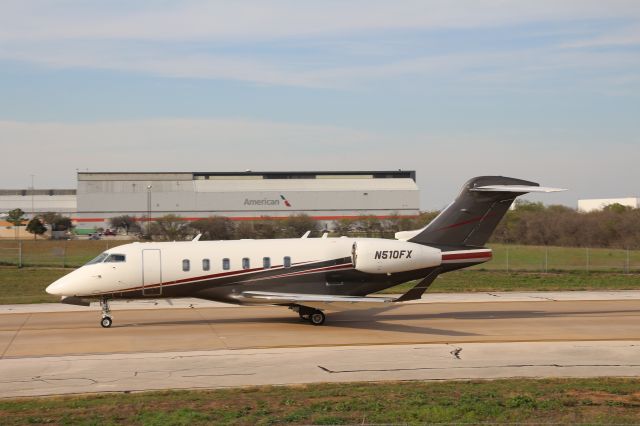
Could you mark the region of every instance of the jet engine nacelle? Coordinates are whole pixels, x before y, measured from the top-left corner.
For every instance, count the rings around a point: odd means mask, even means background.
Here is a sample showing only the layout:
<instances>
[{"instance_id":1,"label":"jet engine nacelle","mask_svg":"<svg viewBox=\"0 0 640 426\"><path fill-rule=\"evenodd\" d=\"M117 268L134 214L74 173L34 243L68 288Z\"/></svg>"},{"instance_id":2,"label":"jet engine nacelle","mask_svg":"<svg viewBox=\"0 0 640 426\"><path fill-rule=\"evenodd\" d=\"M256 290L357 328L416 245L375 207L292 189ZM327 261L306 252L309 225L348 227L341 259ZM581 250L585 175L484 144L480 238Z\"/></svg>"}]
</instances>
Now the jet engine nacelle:
<instances>
[{"instance_id":1,"label":"jet engine nacelle","mask_svg":"<svg viewBox=\"0 0 640 426\"><path fill-rule=\"evenodd\" d=\"M369 273L393 273L409 271L438 266L441 264L442 258L441 251L435 248L418 244L403 241L374 239L368 240L359 240L354 243L352 256L355 269L362 272Z\"/></svg>"}]
</instances>

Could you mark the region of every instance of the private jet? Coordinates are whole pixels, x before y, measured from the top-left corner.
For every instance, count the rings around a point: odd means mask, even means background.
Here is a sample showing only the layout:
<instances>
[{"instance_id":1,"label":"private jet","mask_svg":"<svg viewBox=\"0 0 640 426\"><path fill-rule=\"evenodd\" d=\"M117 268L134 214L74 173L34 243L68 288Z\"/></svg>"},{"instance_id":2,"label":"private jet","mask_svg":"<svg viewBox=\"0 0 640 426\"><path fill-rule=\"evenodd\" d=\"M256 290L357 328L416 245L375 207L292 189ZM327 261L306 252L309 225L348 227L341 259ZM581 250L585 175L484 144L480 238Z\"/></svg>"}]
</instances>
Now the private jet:
<instances>
[{"instance_id":1,"label":"private jet","mask_svg":"<svg viewBox=\"0 0 640 426\"><path fill-rule=\"evenodd\" d=\"M46 290L50 294L61 296L61 302L86 306L94 299L99 299L102 310L101 327L109 328L113 322L108 301L119 299L149 299L191 297L242 305L274 305L287 307L315 326L325 324L325 311L383 307L411 300L420 299L438 275L489 261L493 252L484 245L517 196L534 192L556 192L564 189L542 187L534 182L499 176L481 176L467 180L456 199L425 227L420 230L397 232L394 239L341 237L337 238L308 238L308 233L301 238L288 239L212 241L200 241L198 236L191 241L169 242L135 242L107 250L83 266L49 285ZM419 279L416 285L399 297L368 296L387 288Z\"/></svg>"}]
</instances>

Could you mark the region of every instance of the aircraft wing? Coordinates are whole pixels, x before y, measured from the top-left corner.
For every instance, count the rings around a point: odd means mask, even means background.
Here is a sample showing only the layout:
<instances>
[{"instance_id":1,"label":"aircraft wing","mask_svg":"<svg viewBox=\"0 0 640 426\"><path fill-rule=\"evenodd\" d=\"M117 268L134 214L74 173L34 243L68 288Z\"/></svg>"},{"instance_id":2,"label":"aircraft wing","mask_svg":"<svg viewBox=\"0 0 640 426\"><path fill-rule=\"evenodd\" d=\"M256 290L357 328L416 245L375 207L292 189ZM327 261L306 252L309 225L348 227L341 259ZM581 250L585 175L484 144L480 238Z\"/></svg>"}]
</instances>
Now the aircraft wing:
<instances>
[{"instance_id":1,"label":"aircraft wing","mask_svg":"<svg viewBox=\"0 0 640 426\"><path fill-rule=\"evenodd\" d=\"M345 296L285 293L254 291L245 291L240 294L238 299L246 304L292 305L301 305L317 309L326 310L341 310L362 309L383 308L390 307L395 299L382 297L367 297Z\"/></svg>"}]
</instances>

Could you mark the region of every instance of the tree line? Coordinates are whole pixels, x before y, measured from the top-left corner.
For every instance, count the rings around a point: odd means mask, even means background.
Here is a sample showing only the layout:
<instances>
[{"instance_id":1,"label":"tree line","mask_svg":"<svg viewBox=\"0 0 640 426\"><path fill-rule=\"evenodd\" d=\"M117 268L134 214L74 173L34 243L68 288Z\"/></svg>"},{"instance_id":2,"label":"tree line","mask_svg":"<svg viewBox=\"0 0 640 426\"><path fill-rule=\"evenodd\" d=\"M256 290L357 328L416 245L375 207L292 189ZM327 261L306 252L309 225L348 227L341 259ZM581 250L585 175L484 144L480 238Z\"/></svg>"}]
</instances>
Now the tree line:
<instances>
[{"instance_id":1,"label":"tree line","mask_svg":"<svg viewBox=\"0 0 640 426\"><path fill-rule=\"evenodd\" d=\"M585 213L565 206L536 203L518 200L513 209L508 211L492 236L490 243L605 248L640 249L640 210L616 204L610 205L602 210ZM319 236L325 232L330 232L330 236L339 236L393 238L396 232L423 228L437 215L439 211L426 211L415 217L396 216L386 219L369 216L336 220L329 227L330 231L323 228L319 222L306 215L296 215L277 220L271 218L249 221L234 221L225 217L211 217L188 223L177 216L170 215L155 219L150 225L150 238L162 240L179 240L194 236L199 233L207 240L285 238L296 238L311 230L311 236Z\"/></svg>"},{"instance_id":2,"label":"tree line","mask_svg":"<svg viewBox=\"0 0 640 426\"><path fill-rule=\"evenodd\" d=\"M37 236L45 234L46 230L65 232L70 231L73 227L71 218L52 212L45 212L34 217L26 223L26 230L34 236L34 240ZM25 225L26 220L24 211L19 208L9 211L6 215L6 220L16 228L16 237L17 235L17 228Z\"/></svg>"},{"instance_id":3,"label":"tree line","mask_svg":"<svg viewBox=\"0 0 640 426\"><path fill-rule=\"evenodd\" d=\"M261 218L250 220L235 221L229 218L220 216L214 216L190 222L177 215L168 215L156 218L149 222L139 222L135 217L127 216L121 216L110 219L110 226L126 233L132 232L140 234L143 238L166 241L183 240L202 233L201 240L258 239L289 238L298 238L310 231L310 237L317 237L327 232L334 236L344 235L370 237L393 238L395 232L424 227L438 212L425 212L415 217L403 217L395 215L387 219L381 219L374 216L363 216L356 218L347 218L334 221L329 227L323 226L321 222L303 214L289 216L281 219L267 218Z\"/></svg>"},{"instance_id":4,"label":"tree line","mask_svg":"<svg viewBox=\"0 0 640 426\"><path fill-rule=\"evenodd\" d=\"M606 207L602 211L580 212L574 209L559 205L546 206L541 203L518 201L513 210L509 211L499 225L490 242L533 245L616 248L625 249L640 249L640 209L636 209L616 203Z\"/></svg>"},{"instance_id":5,"label":"tree line","mask_svg":"<svg viewBox=\"0 0 640 426\"><path fill-rule=\"evenodd\" d=\"M333 236L340 236L393 238L396 232L423 228L437 215L438 211L425 211L414 217L393 216L384 220L373 216L365 216L335 220L328 228L307 215L295 215L280 219L264 218L248 221L235 221L226 217L214 216L190 222L176 215L168 215L145 222L136 217L124 215L110 219L110 226L126 234L134 234L142 238L167 241L183 240L202 233L202 240L297 238L309 230L314 238L328 232ZM546 205L519 200L497 227L490 242L510 244L640 249L640 210L616 204L610 205L602 210L585 213L560 205ZM70 231L73 227L71 219L56 213L43 213L30 220L25 228L35 236L44 234L49 229L55 231ZM24 226L24 213L19 208L7 213L7 220L17 226Z\"/></svg>"}]
</instances>

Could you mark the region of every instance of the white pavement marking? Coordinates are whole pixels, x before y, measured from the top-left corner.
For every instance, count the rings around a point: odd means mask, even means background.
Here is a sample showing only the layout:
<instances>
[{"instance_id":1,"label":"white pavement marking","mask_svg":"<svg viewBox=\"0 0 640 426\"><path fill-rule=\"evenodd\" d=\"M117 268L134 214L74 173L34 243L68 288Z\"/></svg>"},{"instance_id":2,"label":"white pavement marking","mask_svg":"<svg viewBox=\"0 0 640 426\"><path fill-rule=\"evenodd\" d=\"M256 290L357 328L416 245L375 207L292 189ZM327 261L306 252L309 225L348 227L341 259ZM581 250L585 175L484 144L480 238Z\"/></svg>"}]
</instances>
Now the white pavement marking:
<instances>
[{"instance_id":1,"label":"white pavement marking","mask_svg":"<svg viewBox=\"0 0 640 426\"><path fill-rule=\"evenodd\" d=\"M567 291L563 292L553 291L523 292L446 293L426 293L421 300L406 302L411 304L426 303L461 303L547 301L594 301L617 300L640 300L640 290L618 290L616 291ZM110 302L111 310L168 309L235 307L242 307L242 306L191 298L171 299L117 300ZM54 303L0 305L0 314L33 313L55 312L96 311L101 310L97 302L88 307ZM398 297L401 295L391 295L385 294L384 297Z\"/></svg>"},{"instance_id":2,"label":"white pavement marking","mask_svg":"<svg viewBox=\"0 0 640 426\"><path fill-rule=\"evenodd\" d=\"M93 355L54 357L8 358L0 361L0 398L103 392L117 392L174 389L217 388L262 385L282 385L306 383L399 380L451 380L526 377L599 377L603 376L640 377L640 341L577 342L486 343L434 344L260 349Z\"/></svg>"}]
</instances>

